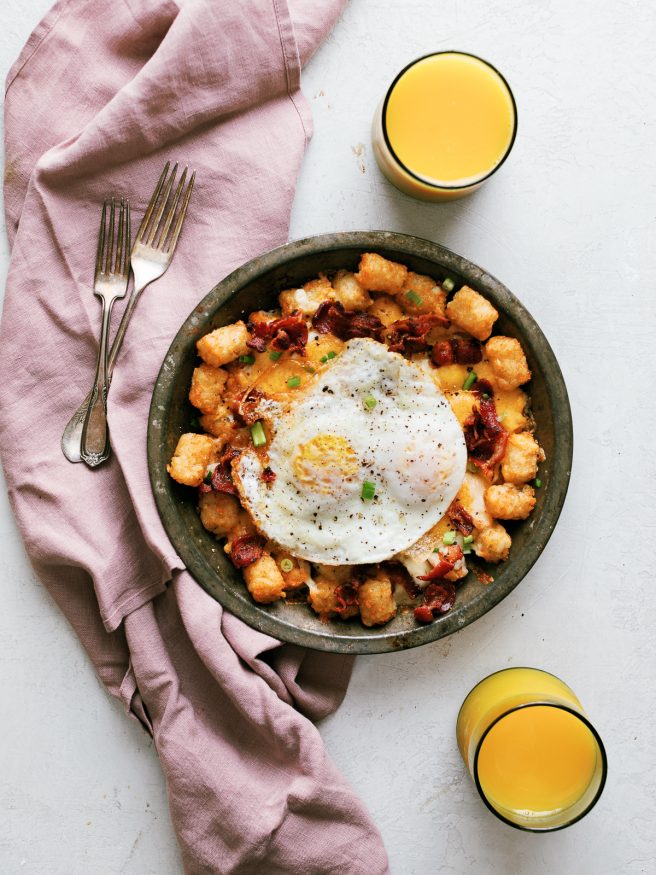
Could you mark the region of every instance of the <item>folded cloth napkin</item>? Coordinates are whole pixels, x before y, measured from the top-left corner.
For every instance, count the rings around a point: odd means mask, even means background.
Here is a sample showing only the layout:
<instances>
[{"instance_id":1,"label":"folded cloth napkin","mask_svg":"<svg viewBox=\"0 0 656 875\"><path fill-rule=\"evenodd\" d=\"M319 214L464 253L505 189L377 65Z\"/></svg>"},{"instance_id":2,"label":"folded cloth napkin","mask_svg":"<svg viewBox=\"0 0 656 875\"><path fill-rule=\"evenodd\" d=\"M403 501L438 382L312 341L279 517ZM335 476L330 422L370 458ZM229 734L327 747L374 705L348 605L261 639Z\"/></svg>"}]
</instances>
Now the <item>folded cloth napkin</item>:
<instances>
[{"instance_id":1,"label":"folded cloth napkin","mask_svg":"<svg viewBox=\"0 0 656 875\"><path fill-rule=\"evenodd\" d=\"M226 614L189 576L166 537L153 502L146 465L146 422L153 383L172 337L188 313L217 281L242 262L286 240L295 180L312 125L308 106L300 90L300 70L334 22L343 0L270 0L121 0L108 6L103 0L60 0L34 32L9 75L5 102L6 136L5 209L12 252L0 336L0 448L12 503L32 564L79 635L105 685L153 735L167 782L172 815L186 871L196 873L368 873L388 872L382 841L364 807L328 758L313 720L332 712L343 698L351 668L351 660L284 646ZM99 326L99 305L91 290L100 202L109 194L130 197L135 215L141 215L166 158L190 164L199 174L190 210L172 267L141 299L116 367L108 409L114 455L96 471L66 462L58 445L65 422L89 389Z\"/></svg>"}]
</instances>

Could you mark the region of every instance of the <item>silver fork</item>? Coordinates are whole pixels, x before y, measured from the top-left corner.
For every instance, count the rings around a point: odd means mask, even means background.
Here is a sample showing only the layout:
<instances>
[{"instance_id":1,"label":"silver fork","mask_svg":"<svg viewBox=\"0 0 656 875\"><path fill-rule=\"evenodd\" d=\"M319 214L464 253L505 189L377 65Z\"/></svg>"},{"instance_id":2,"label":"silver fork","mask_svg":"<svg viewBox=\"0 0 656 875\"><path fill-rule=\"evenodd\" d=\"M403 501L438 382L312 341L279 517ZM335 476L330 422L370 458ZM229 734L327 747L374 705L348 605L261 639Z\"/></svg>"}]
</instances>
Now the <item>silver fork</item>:
<instances>
[{"instance_id":1,"label":"silver fork","mask_svg":"<svg viewBox=\"0 0 656 875\"><path fill-rule=\"evenodd\" d=\"M109 204L106 200L103 205L95 268L94 291L102 303L101 331L95 376L89 404L83 424L81 440L81 456L90 467L99 464L109 451L107 423L108 359L108 337L112 307L115 301L124 297L127 291L130 270L129 261L131 228L129 203L122 199L118 213L118 227L116 227L116 203L113 198Z\"/></svg>"},{"instance_id":2,"label":"silver fork","mask_svg":"<svg viewBox=\"0 0 656 875\"><path fill-rule=\"evenodd\" d=\"M184 190L188 170L186 167L173 195L172 191L177 171L177 162L169 176L170 162L167 162L156 186L136 236L131 259L134 276L134 287L122 317L108 357L108 376L110 383L115 364L130 320L142 291L152 282L162 276L171 262L185 218L195 179L195 171ZM82 427L91 396L91 392L69 421L64 431L61 442L62 451L70 462L81 462L81 447Z\"/></svg>"}]
</instances>

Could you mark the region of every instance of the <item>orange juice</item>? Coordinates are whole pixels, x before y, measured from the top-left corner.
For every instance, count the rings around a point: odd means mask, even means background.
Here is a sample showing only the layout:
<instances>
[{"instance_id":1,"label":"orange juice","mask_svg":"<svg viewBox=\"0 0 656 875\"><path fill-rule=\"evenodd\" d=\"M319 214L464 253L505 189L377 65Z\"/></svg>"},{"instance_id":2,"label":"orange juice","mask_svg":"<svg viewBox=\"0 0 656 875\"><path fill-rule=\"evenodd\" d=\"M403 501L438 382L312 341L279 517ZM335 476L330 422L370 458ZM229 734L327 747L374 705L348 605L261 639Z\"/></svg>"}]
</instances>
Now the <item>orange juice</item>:
<instances>
[{"instance_id":1,"label":"orange juice","mask_svg":"<svg viewBox=\"0 0 656 875\"><path fill-rule=\"evenodd\" d=\"M565 710L548 705L537 705L517 709L494 724L482 743L478 756L477 773L482 790L488 800L497 808L516 813L536 812L545 815L559 812L570 807L584 794L594 775L597 763L597 745L593 734L578 717Z\"/></svg>"},{"instance_id":2,"label":"orange juice","mask_svg":"<svg viewBox=\"0 0 656 875\"><path fill-rule=\"evenodd\" d=\"M514 668L498 672L481 681L467 696L458 716L456 733L461 753L482 797L493 813L513 826L540 831L560 828L582 817L595 803L602 791L606 773L606 758L600 738L587 719L580 703L569 687L552 674L531 668Z\"/></svg>"},{"instance_id":3,"label":"orange juice","mask_svg":"<svg viewBox=\"0 0 656 875\"><path fill-rule=\"evenodd\" d=\"M462 196L474 190L502 164L511 149L516 130L516 107L509 86L496 69L481 59L462 52L441 52L421 58L404 69L393 82L374 119L373 146L379 165L391 182L407 193L424 199L441 200Z\"/></svg>"}]
</instances>

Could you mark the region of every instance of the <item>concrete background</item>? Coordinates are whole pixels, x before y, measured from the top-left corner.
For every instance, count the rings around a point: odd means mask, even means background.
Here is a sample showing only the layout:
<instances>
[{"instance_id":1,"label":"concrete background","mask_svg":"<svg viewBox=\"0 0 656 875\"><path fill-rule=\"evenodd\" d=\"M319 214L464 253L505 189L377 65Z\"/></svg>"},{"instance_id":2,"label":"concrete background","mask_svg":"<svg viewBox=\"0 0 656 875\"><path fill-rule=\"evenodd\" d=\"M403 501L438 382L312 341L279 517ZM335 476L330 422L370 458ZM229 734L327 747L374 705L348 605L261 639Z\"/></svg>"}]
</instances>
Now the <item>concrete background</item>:
<instances>
[{"instance_id":1,"label":"concrete background","mask_svg":"<svg viewBox=\"0 0 656 875\"><path fill-rule=\"evenodd\" d=\"M559 358L570 392L575 424L575 456L571 489L559 526L539 562L514 593L481 620L442 642L406 653L359 659L345 705L320 727L328 749L367 803L385 838L394 875L487 873L631 875L656 872L654 723L656 655L652 627L656 604L653 561L656 407L653 390L655 317L656 109L654 36L656 16L652 5L631 0L611 4L488 0L354 0L305 73L305 88L315 115L315 136L306 156L294 209L291 236L360 228L392 229L434 239L473 260L504 281L536 316ZM154 748L99 684L80 646L26 561L3 490L0 500L0 553L3 565L0 622L0 813L0 872L42 875L175 875L181 868ZM513 831L486 812L462 766L453 737L456 711L471 685L490 671L514 664L537 665L563 677L576 691L605 740L610 764L608 787L593 814L564 832L538 836ZM382 178L370 154L369 123L373 108L396 72L415 56L447 47L478 53L496 64L511 82L519 107L520 127L513 154L499 174L471 199L447 205L421 205L397 192ZM0 67L5 73L50 0L3 0L0 15ZM1 234L0 257L3 276L8 262L6 238Z\"/></svg>"}]
</instances>

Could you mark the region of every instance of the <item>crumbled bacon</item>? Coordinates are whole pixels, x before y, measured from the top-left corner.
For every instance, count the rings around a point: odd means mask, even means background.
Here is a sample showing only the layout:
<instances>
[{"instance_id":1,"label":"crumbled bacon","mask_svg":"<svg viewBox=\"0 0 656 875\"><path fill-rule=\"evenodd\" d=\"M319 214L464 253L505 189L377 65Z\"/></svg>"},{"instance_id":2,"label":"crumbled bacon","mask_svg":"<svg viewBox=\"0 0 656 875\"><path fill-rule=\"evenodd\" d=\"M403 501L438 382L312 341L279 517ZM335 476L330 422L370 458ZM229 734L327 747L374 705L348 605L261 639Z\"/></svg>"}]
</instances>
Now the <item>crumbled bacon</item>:
<instances>
[{"instance_id":1,"label":"crumbled bacon","mask_svg":"<svg viewBox=\"0 0 656 875\"><path fill-rule=\"evenodd\" d=\"M262 480L266 483L271 483L275 481L277 474L267 465L263 470L261 476Z\"/></svg>"},{"instance_id":2,"label":"crumbled bacon","mask_svg":"<svg viewBox=\"0 0 656 875\"><path fill-rule=\"evenodd\" d=\"M462 550L459 545L455 544L441 550L439 554L439 561L426 575L418 576L418 580L428 581L432 581L443 577L454 569L455 565L463 558Z\"/></svg>"},{"instance_id":3,"label":"crumbled bacon","mask_svg":"<svg viewBox=\"0 0 656 875\"><path fill-rule=\"evenodd\" d=\"M212 473L209 484L204 483L198 488L202 493L214 491L227 494L238 495L237 490L233 482L231 465L232 459L240 455L240 450L232 446L228 445Z\"/></svg>"},{"instance_id":4,"label":"crumbled bacon","mask_svg":"<svg viewBox=\"0 0 656 875\"><path fill-rule=\"evenodd\" d=\"M414 609L414 617L418 622L429 623L433 621L436 612L440 614L445 614L452 608L455 603L456 597L456 590L454 584L448 581L443 581L439 583L429 583L426 587L423 593L423 603Z\"/></svg>"},{"instance_id":5,"label":"crumbled bacon","mask_svg":"<svg viewBox=\"0 0 656 875\"><path fill-rule=\"evenodd\" d=\"M480 342L473 338L459 337L453 337L448 339L437 342L434 346L431 353L431 360L438 366L454 364L464 364L471 365L479 363L482 359L482 350Z\"/></svg>"},{"instance_id":6,"label":"crumbled bacon","mask_svg":"<svg viewBox=\"0 0 656 875\"><path fill-rule=\"evenodd\" d=\"M458 531L465 536L470 535L474 528L474 522L470 515L458 501L454 501L449 508L447 513L451 522Z\"/></svg>"},{"instance_id":7,"label":"crumbled bacon","mask_svg":"<svg viewBox=\"0 0 656 875\"><path fill-rule=\"evenodd\" d=\"M494 395L494 389L491 383L487 380L483 378L480 378L475 381L471 387L471 391L480 395L487 395L491 399Z\"/></svg>"},{"instance_id":8,"label":"crumbled bacon","mask_svg":"<svg viewBox=\"0 0 656 875\"><path fill-rule=\"evenodd\" d=\"M449 325L449 321L445 317L435 314L427 314L398 320L387 327L384 332L384 336L391 352L410 353L419 352L427 348L428 344L426 338L431 329L439 325L445 327Z\"/></svg>"},{"instance_id":9,"label":"crumbled bacon","mask_svg":"<svg viewBox=\"0 0 656 875\"><path fill-rule=\"evenodd\" d=\"M334 596L337 607L336 609L338 614L343 614L358 604L357 599L358 590L360 585L359 580L355 579L350 582L338 585L334 591Z\"/></svg>"},{"instance_id":10,"label":"crumbled bacon","mask_svg":"<svg viewBox=\"0 0 656 875\"><path fill-rule=\"evenodd\" d=\"M355 338L377 338L383 327L382 322L375 316L362 311L346 311L340 302L327 300L322 302L312 318L312 325L321 334L331 333L344 341Z\"/></svg>"},{"instance_id":11,"label":"crumbled bacon","mask_svg":"<svg viewBox=\"0 0 656 875\"><path fill-rule=\"evenodd\" d=\"M237 568L242 568L252 564L262 557L265 541L260 535L246 535L238 538L233 541L230 546L230 559Z\"/></svg>"},{"instance_id":12,"label":"crumbled bacon","mask_svg":"<svg viewBox=\"0 0 656 875\"><path fill-rule=\"evenodd\" d=\"M252 425L261 418L258 412L259 401L265 396L262 392L254 387L237 395L231 405L232 410L242 421L248 425Z\"/></svg>"},{"instance_id":13,"label":"crumbled bacon","mask_svg":"<svg viewBox=\"0 0 656 875\"><path fill-rule=\"evenodd\" d=\"M495 466L504 456L508 439L508 434L501 425L497 416L495 404L492 399L481 398L478 408L474 408L471 415L464 421L464 434L470 461L481 470L483 474L489 478L493 476Z\"/></svg>"},{"instance_id":14,"label":"crumbled bacon","mask_svg":"<svg viewBox=\"0 0 656 875\"><path fill-rule=\"evenodd\" d=\"M249 322L247 327L251 335L246 345L262 353L270 342L271 349L278 351L303 352L308 341L308 329L305 319L299 311L295 311L291 315L267 322Z\"/></svg>"}]
</instances>

